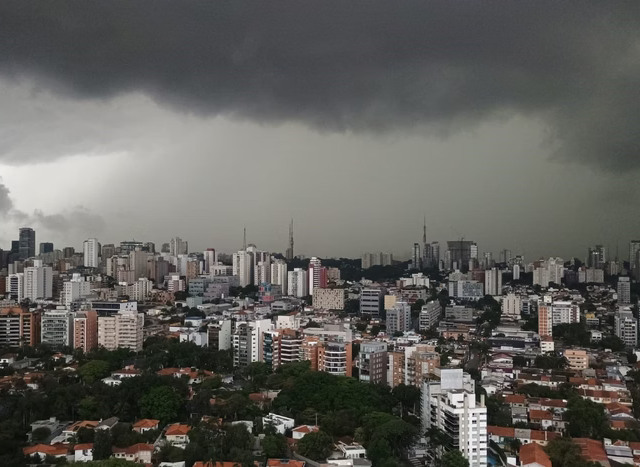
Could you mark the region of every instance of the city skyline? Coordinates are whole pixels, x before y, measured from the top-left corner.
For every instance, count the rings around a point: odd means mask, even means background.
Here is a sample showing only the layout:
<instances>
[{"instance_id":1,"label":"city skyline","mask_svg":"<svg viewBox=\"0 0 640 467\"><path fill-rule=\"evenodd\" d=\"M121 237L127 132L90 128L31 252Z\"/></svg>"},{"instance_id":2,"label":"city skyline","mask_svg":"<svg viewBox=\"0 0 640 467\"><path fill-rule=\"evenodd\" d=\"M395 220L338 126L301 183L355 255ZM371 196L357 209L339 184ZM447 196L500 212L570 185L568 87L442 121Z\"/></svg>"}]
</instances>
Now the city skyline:
<instances>
[{"instance_id":1,"label":"city skyline","mask_svg":"<svg viewBox=\"0 0 640 467\"><path fill-rule=\"evenodd\" d=\"M427 214L428 239L473 238L485 252L508 248L529 257L554 255L582 257L590 244L602 243L611 249L640 235L640 218L629 214L640 200L638 141L634 90L640 71L628 57L639 37L638 17L626 8L612 9L591 2L574 11L552 2L534 5L455 5L448 2L393 4L372 1L362 5L269 5L179 5L180 17L189 28L166 28L176 17L176 6L139 2L106 11L90 1L68 7L63 22L55 7L28 1L0 5L4 28L0 32L0 101L5 111L0 121L7 136L0 147L0 240L7 244L16 228L28 224L55 243L79 245L87 238L146 238L157 242L178 232L200 250L210 246L230 251L238 248L238 232L245 224L254 242L285 253L289 219L296 218L296 250L307 255L356 257L367 251L390 251L407 258L413 243L421 238L422 215ZM123 34L98 34L90 25L93 17L102 17L106 30Z\"/></svg>"}]
</instances>

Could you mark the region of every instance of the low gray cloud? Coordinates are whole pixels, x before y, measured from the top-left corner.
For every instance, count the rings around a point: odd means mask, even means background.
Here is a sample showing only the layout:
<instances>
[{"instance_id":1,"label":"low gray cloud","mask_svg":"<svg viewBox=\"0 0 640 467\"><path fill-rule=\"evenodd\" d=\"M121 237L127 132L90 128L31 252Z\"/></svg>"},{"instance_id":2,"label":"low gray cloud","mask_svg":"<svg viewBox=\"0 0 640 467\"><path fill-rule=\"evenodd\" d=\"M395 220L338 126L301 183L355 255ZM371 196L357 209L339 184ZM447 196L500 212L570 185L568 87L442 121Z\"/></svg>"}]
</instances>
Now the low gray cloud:
<instances>
[{"instance_id":1,"label":"low gray cloud","mask_svg":"<svg viewBox=\"0 0 640 467\"><path fill-rule=\"evenodd\" d=\"M8 189L0 180L0 214L5 215L13 208L13 202L10 196L10 193Z\"/></svg>"},{"instance_id":2,"label":"low gray cloud","mask_svg":"<svg viewBox=\"0 0 640 467\"><path fill-rule=\"evenodd\" d=\"M418 127L446 135L487 120L522 115L543 119L560 160L580 162L612 172L640 167L640 115L637 110L640 63L637 59L640 34L640 10L637 2L440 2L247 2L89 1L47 2L12 0L0 2L0 75L17 80L34 79L39 85L74 98L103 100L131 92L144 92L163 105L199 115L222 115L271 123L298 121L325 131L379 132ZM4 140L0 156L11 154L11 141ZM48 157L44 149L38 157Z\"/></svg>"},{"instance_id":3,"label":"low gray cloud","mask_svg":"<svg viewBox=\"0 0 640 467\"><path fill-rule=\"evenodd\" d=\"M15 208L8 188L0 180L0 213L3 219L3 234L5 243L11 240L11 231L18 232L18 227L27 226L34 228L39 234L39 238L66 240L68 236L84 238L96 235L103 231L107 225L101 215L92 212L80 205L64 210L58 213L48 214L38 209L34 210L31 214Z\"/></svg>"}]
</instances>

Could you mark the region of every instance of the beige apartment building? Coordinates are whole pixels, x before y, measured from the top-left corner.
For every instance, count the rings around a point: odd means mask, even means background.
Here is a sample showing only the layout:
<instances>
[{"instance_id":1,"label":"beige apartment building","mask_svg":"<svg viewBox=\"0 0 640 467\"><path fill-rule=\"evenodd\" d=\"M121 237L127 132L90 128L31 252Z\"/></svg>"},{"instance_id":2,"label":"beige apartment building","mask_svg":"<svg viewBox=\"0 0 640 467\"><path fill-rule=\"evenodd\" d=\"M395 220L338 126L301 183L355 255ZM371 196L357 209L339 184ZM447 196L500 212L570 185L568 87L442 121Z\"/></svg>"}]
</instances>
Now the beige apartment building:
<instances>
[{"instance_id":1,"label":"beige apartment building","mask_svg":"<svg viewBox=\"0 0 640 467\"><path fill-rule=\"evenodd\" d=\"M344 288L321 288L315 287L313 291L313 307L321 309L332 310L343 310L345 305L345 299L346 293Z\"/></svg>"},{"instance_id":2,"label":"beige apartment building","mask_svg":"<svg viewBox=\"0 0 640 467\"><path fill-rule=\"evenodd\" d=\"M98 318L98 345L104 347L109 350L113 350L117 348L128 348L134 351L141 351L143 346L143 337L144 315L135 311L124 311L111 316L101 317Z\"/></svg>"},{"instance_id":3,"label":"beige apartment building","mask_svg":"<svg viewBox=\"0 0 640 467\"><path fill-rule=\"evenodd\" d=\"M589 357L586 350L580 350L568 349L564 351L564 356L567 360L571 369L582 370L589 368Z\"/></svg>"}]
</instances>

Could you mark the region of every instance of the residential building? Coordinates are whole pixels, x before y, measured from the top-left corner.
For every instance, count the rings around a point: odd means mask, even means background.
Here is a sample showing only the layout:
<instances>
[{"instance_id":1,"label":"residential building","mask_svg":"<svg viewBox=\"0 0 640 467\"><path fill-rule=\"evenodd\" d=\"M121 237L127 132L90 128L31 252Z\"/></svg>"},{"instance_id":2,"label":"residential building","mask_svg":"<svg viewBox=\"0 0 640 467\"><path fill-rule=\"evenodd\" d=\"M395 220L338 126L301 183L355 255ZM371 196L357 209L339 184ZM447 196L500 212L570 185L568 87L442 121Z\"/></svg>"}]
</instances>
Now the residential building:
<instances>
[{"instance_id":1,"label":"residential building","mask_svg":"<svg viewBox=\"0 0 640 467\"><path fill-rule=\"evenodd\" d=\"M324 288L316 287L313 291L313 307L316 308L328 310L343 310L345 305L346 291L344 288Z\"/></svg>"},{"instance_id":2,"label":"residential building","mask_svg":"<svg viewBox=\"0 0 640 467\"><path fill-rule=\"evenodd\" d=\"M308 288L307 271L298 267L293 270L288 272L288 283L287 290L289 295L294 296L300 298L305 297L309 295Z\"/></svg>"},{"instance_id":3,"label":"residential building","mask_svg":"<svg viewBox=\"0 0 640 467\"><path fill-rule=\"evenodd\" d=\"M91 283L87 281L78 273L74 273L69 281L64 281L61 298L61 301L64 306L68 307L75 301L91 295Z\"/></svg>"},{"instance_id":4,"label":"residential building","mask_svg":"<svg viewBox=\"0 0 640 467\"><path fill-rule=\"evenodd\" d=\"M263 319L244 322L238 324L235 331L232 336L232 342L234 358L234 367L243 367L255 362L264 361L264 332L273 330L273 323L268 319Z\"/></svg>"},{"instance_id":5,"label":"residential building","mask_svg":"<svg viewBox=\"0 0 640 467\"><path fill-rule=\"evenodd\" d=\"M432 329L438 322L442 314L442 306L438 300L433 300L422 306L419 316L419 330L424 331Z\"/></svg>"},{"instance_id":6,"label":"residential building","mask_svg":"<svg viewBox=\"0 0 640 467\"><path fill-rule=\"evenodd\" d=\"M20 307L7 307L0 309L0 346L5 347L20 347L24 345L33 346L41 341L41 313L38 311L31 312Z\"/></svg>"},{"instance_id":7,"label":"residential building","mask_svg":"<svg viewBox=\"0 0 640 467\"><path fill-rule=\"evenodd\" d=\"M277 285L281 286L282 290L282 295L286 296L289 294L288 289L288 284L287 265L285 261L280 259L275 259L271 264L271 282L273 285Z\"/></svg>"},{"instance_id":8,"label":"residential building","mask_svg":"<svg viewBox=\"0 0 640 467\"><path fill-rule=\"evenodd\" d=\"M90 268L95 268L99 267L100 263L99 257L100 255L100 244L96 238L91 238L84 241L83 244L83 248L84 266Z\"/></svg>"},{"instance_id":9,"label":"residential building","mask_svg":"<svg viewBox=\"0 0 640 467\"><path fill-rule=\"evenodd\" d=\"M387 384L392 388L393 388L401 384L405 384L405 353L401 351L393 351L387 353Z\"/></svg>"},{"instance_id":10,"label":"residential building","mask_svg":"<svg viewBox=\"0 0 640 467\"><path fill-rule=\"evenodd\" d=\"M179 237L175 237L170 240L169 248L169 252L171 256L185 255L188 254L188 242L184 241Z\"/></svg>"},{"instance_id":11,"label":"residential building","mask_svg":"<svg viewBox=\"0 0 640 467\"><path fill-rule=\"evenodd\" d=\"M98 316L95 310L85 310L76 313L73 319L73 349L80 348L85 354L98 347Z\"/></svg>"},{"instance_id":12,"label":"residential building","mask_svg":"<svg viewBox=\"0 0 640 467\"><path fill-rule=\"evenodd\" d=\"M489 295L496 296L502 295L502 271L495 267L490 269L485 270L485 279L484 284L485 294Z\"/></svg>"},{"instance_id":13,"label":"residential building","mask_svg":"<svg viewBox=\"0 0 640 467\"><path fill-rule=\"evenodd\" d=\"M443 369L440 373L440 378L425 381L422 386L422 433L436 427L450 437L451 442L449 446L438 446L436 449L440 455L447 449L458 449L468 461L470 466L487 467L487 409L484 404L484 396L480 397L480 402L476 402L475 387L473 379L461 369Z\"/></svg>"},{"instance_id":14,"label":"residential building","mask_svg":"<svg viewBox=\"0 0 640 467\"><path fill-rule=\"evenodd\" d=\"M309 264L308 275L308 279L309 283L308 288L308 294L313 295L315 288L326 288L328 283L327 276L327 271L325 267L323 267L320 259L316 257L312 257Z\"/></svg>"},{"instance_id":15,"label":"residential building","mask_svg":"<svg viewBox=\"0 0 640 467\"><path fill-rule=\"evenodd\" d=\"M41 342L45 343L54 348L67 347L73 345L73 325L74 313L70 312L63 308L63 309L45 311L41 317Z\"/></svg>"},{"instance_id":16,"label":"residential building","mask_svg":"<svg viewBox=\"0 0 640 467\"><path fill-rule=\"evenodd\" d=\"M380 252L378 253L364 253L361 258L361 265L362 269L367 269L373 266L387 266L392 265L393 261L393 257L392 253L386 253Z\"/></svg>"},{"instance_id":17,"label":"residential building","mask_svg":"<svg viewBox=\"0 0 640 467\"><path fill-rule=\"evenodd\" d=\"M391 336L397 333L403 333L411 329L411 308L409 304L405 302L397 302L386 314L386 333Z\"/></svg>"},{"instance_id":18,"label":"residential building","mask_svg":"<svg viewBox=\"0 0 640 467\"><path fill-rule=\"evenodd\" d=\"M318 347L318 370L326 372L335 375L352 377L352 342L345 342L327 341Z\"/></svg>"},{"instance_id":19,"label":"residential building","mask_svg":"<svg viewBox=\"0 0 640 467\"><path fill-rule=\"evenodd\" d=\"M615 334L624 342L627 347L636 347L637 345L638 334L637 329L637 321L634 317L631 308L627 307L622 307L616 312L614 320Z\"/></svg>"},{"instance_id":20,"label":"residential building","mask_svg":"<svg viewBox=\"0 0 640 467\"><path fill-rule=\"evenodd\" d=\"M501 303L502 313L503 317L508 317L515 320L519 320L521 317L521 309L522 307L521 298L518 294L510 293L502 297L502 305Z\"/></svg>"},{"instance_id":21,"label":"residential building","mask_svg":"<svg viewBox=\"0 0 640 467\"><path fill-rule=\"evenodd\" d=\"M360 347L360 351L358 356L359 376L359 381L376 384L386 384L387 378L387 345L383 342L363 342Z\"/></svg>"},{"instance_id":22,"label":"residential building","mask_svg":"<svg viewBox=\"0 0 640 467\"><path fill-rule=\"evenodd\" d=\"M128 348L133 351L138 352L142 350L143 340L144 314L133 311L122 311L111 316L100 316L98 319L98 344L104 347L108 350L114 350L118 348Z\"/></svg>"},{"instance_id":23,"label":"residential building","mask_svg":"<svg viewBox=\"0 0 640 467\"><path fill-rule=\"evenodd\" d=\"M228 350L232 348L232 321L229 319L221 319L209 323L207 327L208 339L208 347L217 350Z\"/></svg>"},{"instance_id":24,"label":"residential building","mask_svg":"<svg viewBox=\"0 0 640 467\"><path fill-rule=\"evenodd\" d=\"M540 302L538 305L538 334L542 337L546 336L550 337L552 336L553 320L552 307L551 303L545 302Z\"/></svg>"},{"instance_id":25,"label":"residential building","mask_svg":"<svg viewBox=\"0 0 640 467\"><path fill-rule=\"evenodd\" d=\"M619 277L617 285L617 297L618 305L631 305L631 285L629 277Z\"/></svg>"},{"instance_id":26,"label":"residential building","mask_svg":"<svg viewBox=\"0 0 640 467\"><path fill-rule=\"evenodd\" d=\"M554 326L560 324L571 324L580 322L580 309L578 304L567 301L554 301L552 304L552 323Z\"/></svg>"},{"instance_id":27,"label":"residential building","mask_svg":"<svg viewBox=\"0 0 640 467\"><path fill-rule=\"evenodd\" d=\"M382 288L362 288L360 295L360 314L371 317L379 317L383 308L384 298L386 290Z\"/></svg>"},{"instance_id":28,"label":"residential building","mask_svg":"<svg viewBox=\"0 0 640 467\"><path fill-rule=\"evenodd\" d=\"M21 302L25 298L24 293L25 293L24 280L24 273L18 272L20 273L13 273L8 275L6 282L6 291L8 298L17 302Z\"/></svg>"},{"instance_id":29,"label":"residential building","mask_svg":"<svg viewBox=\"0 0 640 467\"><path fill-rule=\"evenodd\" d=\"M564 352L564 356L567 360L570 368L577 370L584 370L589 368L589 358L588 354L585 350L573 349L566 349Z\"/></svg>"},{"instance_id":30,"label":"residential building","mask_svg":"<svg viewBox=\"0 0 640 467\"><path fill-rule=\"evenodd\" d=\"M24 268L24 297L33 301L40 299L53 298L53 272L52 268L48 266L43 266L42 260L33 260L34 266Z\"/></svg>"}]
</instances>

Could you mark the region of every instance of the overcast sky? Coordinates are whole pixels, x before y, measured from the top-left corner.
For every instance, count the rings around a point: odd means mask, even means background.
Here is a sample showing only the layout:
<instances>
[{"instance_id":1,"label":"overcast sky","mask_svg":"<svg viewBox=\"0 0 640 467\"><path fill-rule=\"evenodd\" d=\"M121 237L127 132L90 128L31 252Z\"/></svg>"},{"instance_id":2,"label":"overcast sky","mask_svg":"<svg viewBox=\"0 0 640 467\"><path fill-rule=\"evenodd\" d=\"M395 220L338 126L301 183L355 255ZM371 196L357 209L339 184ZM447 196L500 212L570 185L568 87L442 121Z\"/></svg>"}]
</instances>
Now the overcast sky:
<instances>
[{"instance_id":1,"label":"overcast sky","mask_svg":"<svg viewBox=\"0 0 640 467\"><path fill-rule=\"evenodd\" d=\"M356 257L366 251L388 251L407 257L413 242L421 240L423 214L427 217L428 239L442 241L463 237L478 242L480 252L509 249L530 259L552 255L585 257L587 246L602 242L625 259L629 239L640 237L640 2L580 2L374 1L274 2L106 1L42 2L4 0L0 7L0 247L8 248L20 225L35 227L38 240L79 247L83 239L96 236L103 244L132 239L162 243L177 235L189 241L191 250L213 247L228 253L242 246L242 228L246 225L248 241L267 251L285 251L290 217L295 219L296 254Z\"/></svg>"}]
</instances>

